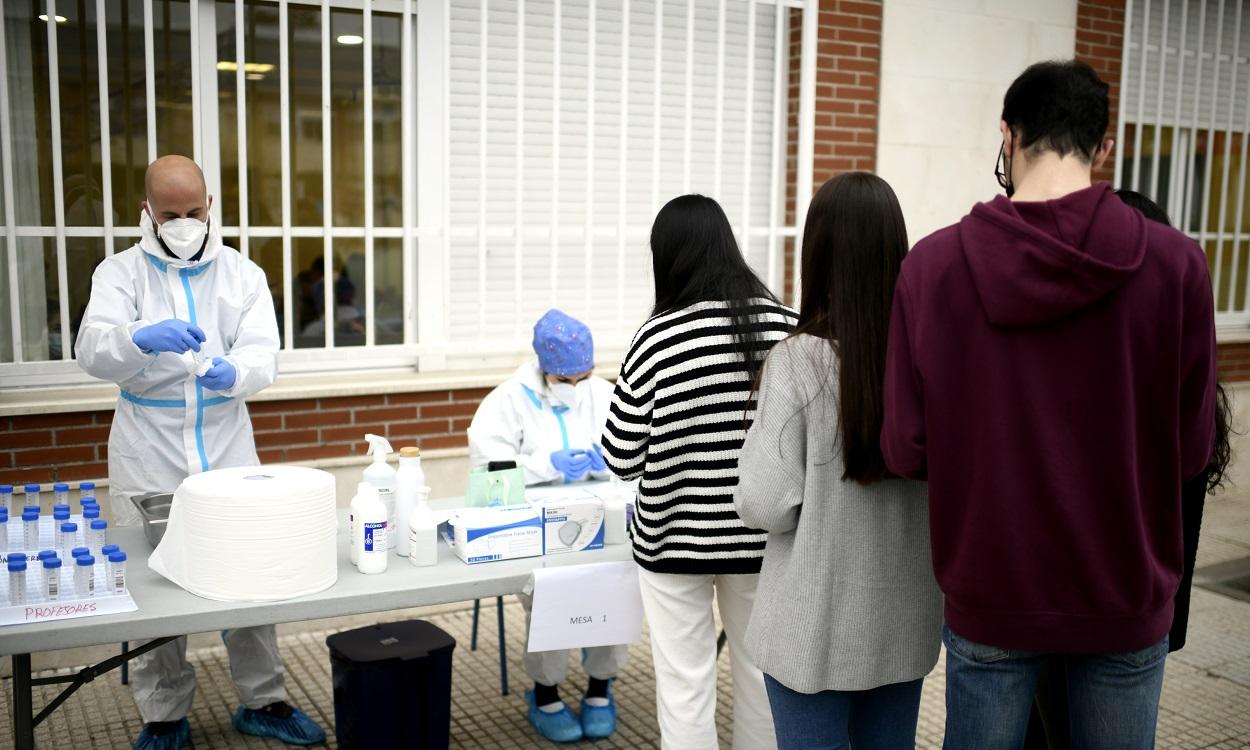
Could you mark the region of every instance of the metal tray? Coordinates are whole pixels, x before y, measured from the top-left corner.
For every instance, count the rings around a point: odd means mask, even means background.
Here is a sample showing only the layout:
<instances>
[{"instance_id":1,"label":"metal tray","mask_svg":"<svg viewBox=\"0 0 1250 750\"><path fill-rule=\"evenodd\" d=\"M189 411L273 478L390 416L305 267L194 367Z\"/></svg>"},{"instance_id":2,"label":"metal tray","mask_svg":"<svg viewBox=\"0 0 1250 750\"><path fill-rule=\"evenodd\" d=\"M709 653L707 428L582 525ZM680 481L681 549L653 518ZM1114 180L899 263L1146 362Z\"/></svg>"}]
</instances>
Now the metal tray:
<instances>
[{"instance_id":1,"label":"metal tray","mask_svg":"<svg viewBox=\"0 0 1250 750\"><path fill-rule=\"evenodd\" d=\"M154 548L158 545L165 531L173 498L173 493L149 493L131 497L132 502L138 510L142 519L145 537Z\"/></svg>"}]
</instances>

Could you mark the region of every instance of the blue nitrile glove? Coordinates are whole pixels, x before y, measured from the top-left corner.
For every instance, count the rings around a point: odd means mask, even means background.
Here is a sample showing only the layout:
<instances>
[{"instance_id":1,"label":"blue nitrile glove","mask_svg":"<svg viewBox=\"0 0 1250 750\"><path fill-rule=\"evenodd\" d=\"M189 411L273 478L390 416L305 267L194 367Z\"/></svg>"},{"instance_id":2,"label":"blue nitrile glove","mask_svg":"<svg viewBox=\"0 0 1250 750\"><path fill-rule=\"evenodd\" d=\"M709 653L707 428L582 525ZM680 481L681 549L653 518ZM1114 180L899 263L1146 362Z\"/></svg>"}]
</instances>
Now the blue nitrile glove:
<instances>
[{"instance_id":1,"label":"blue nitrile glove","mask_svg":"<svg viewBox=\"0 0 1250 750\"><path fill-rule=\"evenodd\" d=\"M594 443L591 450L588 455L591 459L591 463L590 467L593 472L603 472L607 470L606 462L603 456L601 444Z\"/></svg>"},{"instance_id":2,"label":"blue nitrile glove","mask_svg":"<svg viewBox=\"0 0 1250 750\"><path fill-rule=\"evenodd\" d=\"M213 366L202 376L197 377L197 382L204 388L216 391L226 391L234 385L237 373L235 367L228 361L220 357L214 357Z\"/></svg>"},{"instance_id":3,"label":"blue nitrile glove","mask_svg":"<svg viewBox=\"0 0 1250 750\"><path fill-rule=\"evenodd\" d=\"M592 462L589 452L583 449L565 449L551 453L551 464L564 475L566 481L571 482L577 481L583 478L591 468Z\"/></svg>"},{"instance_id":4,"label":"blue nitrile glove","mask_svg":"<svg viewBox=\"0 0 1250 750\"><path fill-rule=\"evenodd\" d=\"M188 322L177 319L168 319L140 329L133 334L132 339L136 346L146 352L169 352L180 354L189 350L200 351L200 344L207 340L204 332L198 327Z\"/></svg>"}]
</instances>

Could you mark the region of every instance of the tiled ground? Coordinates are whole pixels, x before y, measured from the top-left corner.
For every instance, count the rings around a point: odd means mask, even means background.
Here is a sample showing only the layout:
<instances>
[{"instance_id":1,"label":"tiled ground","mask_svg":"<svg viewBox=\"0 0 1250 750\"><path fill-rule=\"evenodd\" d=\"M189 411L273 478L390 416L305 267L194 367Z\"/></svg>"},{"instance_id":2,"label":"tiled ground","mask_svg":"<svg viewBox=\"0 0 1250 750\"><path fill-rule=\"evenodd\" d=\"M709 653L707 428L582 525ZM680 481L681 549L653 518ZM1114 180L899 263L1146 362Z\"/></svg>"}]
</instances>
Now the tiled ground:
<instances>
[{"instance_id":1,"label":"tiled ground","mask_svg":"<svg viewBox=\"0 0 1250 750\"><path fill-rule=\"evenodd\" d=\"M1158 746L1165 748L1250 748L1250 604L1196 589L1188 647L1169 658L1158 726ZM494 606L484 601L479 651L468 651L471 611L467 608L426 613L427 617L456 637L452 735L454 747L515 750L550 746L536 739L526 724L522 691L527 683L520 662L524 613L511 599L506 607L511 694L503 698L499 692ZM120 685L115 672L86 686L38 729L38 743L45 748L128 748L140 726L127 688ZM230 680L225 650L220 644L192 650L191 658L199 673L200 689L192 717L193 748L276 748L284 745L251 740L232 731L229 718L238 700ZM331 728L333 713L326 635L346 624L330 622L307 627L285 627L281 639L292 700ZM622 726L614 738L592 744L598 748L657 748L659 744L654 716L654 677L645 640L632 648L630 662L617 683ZM1209 500L1200 550L1199 566L1250 556L1250 492ZM944 718L942 663L926 681L917 744L921 748L939 748ZM722 656L718 719L722 743L729 748L732 707L727 655ZM0 710L0 747L8 746L10 716ZM584 687L586 678L575 665L570 672L572 685ZM8 705L10 680L0 681L0 696ZM45 689L36 698L36 707L51 699L53 690ZM422 612L389 613L388 618L407 618Z\"/></svg>"}]
</instances>

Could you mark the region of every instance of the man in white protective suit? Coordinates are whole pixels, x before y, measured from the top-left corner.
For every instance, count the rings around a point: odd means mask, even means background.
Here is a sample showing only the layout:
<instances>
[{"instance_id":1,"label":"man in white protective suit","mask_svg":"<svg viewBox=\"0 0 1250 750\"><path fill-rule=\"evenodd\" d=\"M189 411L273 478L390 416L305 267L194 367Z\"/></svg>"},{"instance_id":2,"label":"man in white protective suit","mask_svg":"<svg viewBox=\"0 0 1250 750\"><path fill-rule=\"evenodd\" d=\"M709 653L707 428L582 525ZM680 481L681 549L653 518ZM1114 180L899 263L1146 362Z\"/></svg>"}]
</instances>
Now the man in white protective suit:
<instances>
[{"instance_id":1,"label":"man in white protective suit","mask_svg":"<svg viewBox=\"0 0 1250 750\"><path fill-rule=\"evenodd\" d=\"M537 357L521 366L510 379L493 390L481 403L468 430L471 466L486 467L492 462L513 462L524 471L527 485L609 479L599 440L607 420L614 386L594 373L594 350L591 332L585 324L553 308L534 325L533 348ZM628 644L587 648L583 654L583 666L590 680L577 717L560 697L558 688L568 674L568 651L524 652L523 664L535 687L526 691L529 722L540 735L556 743L609 737L615 730L618 716L610 684L627 661ZM532 605L532 577L519 597L527 613L527 633Z\"/></svg>"},{"instance_id":2,"label":"man in white protective suit","mask_svg":"<svg viewBox=\"0 0 1250 750\"><path fill-rule=\"evenodd\" d=\"M271 385L276 378L279 337L272 300L263 270L224 244L208 213L211 202L201 169L183 156L165 156L150 164L146 176L140 240L135 246L105 259L94 271L90 298L75 346L77 361L89 375L116 383L121 390L111 429L108 449L110 493L115 514L125 517L130 496L148 492L173 492L187 475L215 469L259 464L245 398ZM232 718L237 731L303 745L324 741L325 733L312 719L286 702L283 668L273 625L223 631L232 676L243 702ZM134 746L138 750L176 750L190 739L189 714L196 686L195 672L185 658L185 635L137 658L130 670L134 696L145 725Z\"/></svg>"}]
</instances>

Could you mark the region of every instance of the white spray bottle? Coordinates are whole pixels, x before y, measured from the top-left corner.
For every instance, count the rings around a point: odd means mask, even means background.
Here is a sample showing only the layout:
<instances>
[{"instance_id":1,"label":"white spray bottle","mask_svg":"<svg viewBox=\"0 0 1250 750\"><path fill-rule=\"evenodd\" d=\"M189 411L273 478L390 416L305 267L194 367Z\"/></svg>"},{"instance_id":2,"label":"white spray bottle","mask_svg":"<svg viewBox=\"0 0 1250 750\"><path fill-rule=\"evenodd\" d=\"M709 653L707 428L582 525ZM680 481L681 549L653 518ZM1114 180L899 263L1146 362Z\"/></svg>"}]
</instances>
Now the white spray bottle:
<instances>
[{"instance_id":1,"label":"white spray bottle","mask_svg":"<svg viewBox=\"0 0 1250 750\"><path fill-rule=\"evenodd\" d=\"M386 509L389 528L395 529L395 495L397 484L396 470L386 462L393 450L388 441L383 437L366 433L365 438L370 445L369 454L373 456L373 462L364 470L363 479L377 489L377 498ZM395 545L393 537L389 544L392 549Z\"/></svg>"},{"instance_id":2,"label":"white spray bottle","mask_svg":"<svg viewBox=\"0 0 1250 750\"><path fill-rule=\"evenodd\" d=\"M360 572L366 574L378 574L386 572L389 554L387 543L388 533L386 508L379 500L376 488L366 482L362 482L358 488L359 503L355 526L356 532L357 567Z\"/></svg>"},{"instance_id":3,"label":"white spray bottle","mask_svg":"<svg viewBox=\"0 0 1250 750\"><path fill-rule=\"evenodd\" d=\"M405 447L400 449L399 468L397 472L397 483L395 507L395 516L396 524L394 533L398 538L395 548L400 556L408 556L410 547L407 533L409 518L417 503L418 491L426 485L424 473L421 466L420 450L416 447Z\"/></svg>"}]
</instances>

